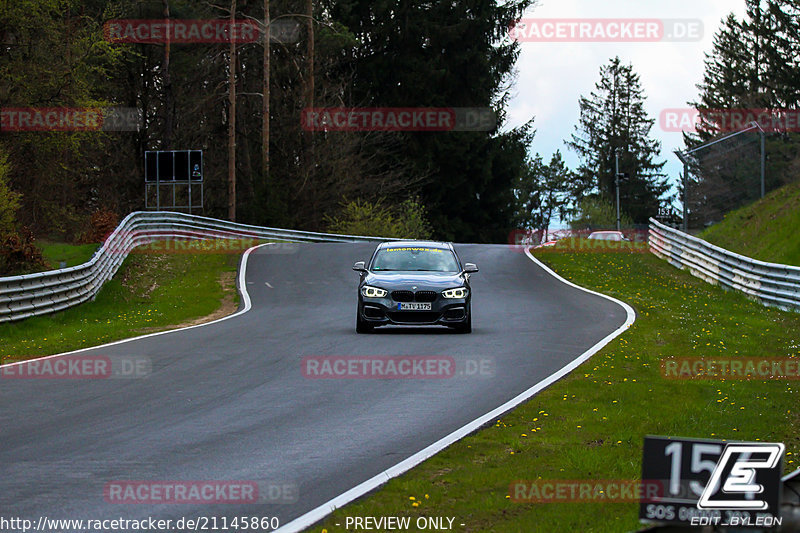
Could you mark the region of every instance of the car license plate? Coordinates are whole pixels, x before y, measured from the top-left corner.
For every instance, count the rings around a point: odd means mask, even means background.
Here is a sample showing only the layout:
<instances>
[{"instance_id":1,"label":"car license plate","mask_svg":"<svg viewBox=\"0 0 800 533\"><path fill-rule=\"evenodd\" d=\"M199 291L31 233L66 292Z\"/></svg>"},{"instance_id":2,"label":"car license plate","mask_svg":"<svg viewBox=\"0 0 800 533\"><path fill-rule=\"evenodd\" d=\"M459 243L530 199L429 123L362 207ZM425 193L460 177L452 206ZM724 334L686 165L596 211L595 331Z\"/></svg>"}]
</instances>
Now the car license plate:
<instances>
[{"instance_id":1,"label":"car license plate","mask_svg":"<svg viewBox=\"0 0 800 533\"><path fill-rule=\"evenodd\" d=\"M398 303L398 310L403 311L431 311L432 307L431 308L431 303Z\"/></svg>"}]
</instances>

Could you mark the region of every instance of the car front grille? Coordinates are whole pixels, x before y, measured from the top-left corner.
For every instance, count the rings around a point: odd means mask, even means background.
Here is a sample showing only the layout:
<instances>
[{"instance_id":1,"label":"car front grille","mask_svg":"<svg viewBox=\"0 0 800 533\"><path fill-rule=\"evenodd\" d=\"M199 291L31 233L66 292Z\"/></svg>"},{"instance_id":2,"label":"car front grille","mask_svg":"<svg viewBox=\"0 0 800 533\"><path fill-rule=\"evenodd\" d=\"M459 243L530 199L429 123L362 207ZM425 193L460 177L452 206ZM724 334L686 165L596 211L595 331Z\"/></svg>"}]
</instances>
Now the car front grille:
<instances>
[{"instance_id":1,"label":"car front grille","mask_svg":"<svg viewBox=\"0 0 800 533\"><path fill-rule=\"evenodd\" d=\"M397 302L410 302L414 301L414 293L411 291L407 291L400 290L392 292L392 299Z\"/></svg>"},{"instance_id":2,"label":"car front grille","mask_svg":"<svg viewBox=\"0 0 800 533\"><path fill-rule=\"evenodd\" d=\"M418 291L415 295L415 301L420 302L431 302L436 301L437 293L433 291Z\"/></svg>"},{"instance_id":3,"label":"car front grille","mask_svg":"<svg viewBox=\"0 0 800 533\"><path fill-rule=\"evenodd\" d=\"M437 293L434 291L418 291L415 293L411 291L401 290L396 290L391 293L392 299L397 302L434 302L437 297Z\"/></svg>"}]
</instances>

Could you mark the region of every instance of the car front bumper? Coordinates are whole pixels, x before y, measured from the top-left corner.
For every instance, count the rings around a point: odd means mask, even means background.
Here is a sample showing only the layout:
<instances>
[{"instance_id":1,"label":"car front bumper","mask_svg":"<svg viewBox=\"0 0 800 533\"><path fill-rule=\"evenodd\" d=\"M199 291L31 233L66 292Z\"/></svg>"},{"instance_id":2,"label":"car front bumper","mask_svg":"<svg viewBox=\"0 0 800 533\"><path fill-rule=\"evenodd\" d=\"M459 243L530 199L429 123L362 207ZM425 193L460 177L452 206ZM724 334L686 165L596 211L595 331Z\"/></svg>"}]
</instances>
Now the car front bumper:
<instances>
[{"instance_id":1,"label":"car front bumper","mask_svg":"<svg viewBox=\"0 0 800 533\"><path fill-rule=\"evenodd\" d=\"M440 296L431 304L431 311L402 311L398 309L398 303L389 297L383 298L365 298L359 294L358 312L363 321L372 326L393 325L457 325L466 322L468 318L470 298L460 299L446 299Z\"/></svg>"}]
</instances>

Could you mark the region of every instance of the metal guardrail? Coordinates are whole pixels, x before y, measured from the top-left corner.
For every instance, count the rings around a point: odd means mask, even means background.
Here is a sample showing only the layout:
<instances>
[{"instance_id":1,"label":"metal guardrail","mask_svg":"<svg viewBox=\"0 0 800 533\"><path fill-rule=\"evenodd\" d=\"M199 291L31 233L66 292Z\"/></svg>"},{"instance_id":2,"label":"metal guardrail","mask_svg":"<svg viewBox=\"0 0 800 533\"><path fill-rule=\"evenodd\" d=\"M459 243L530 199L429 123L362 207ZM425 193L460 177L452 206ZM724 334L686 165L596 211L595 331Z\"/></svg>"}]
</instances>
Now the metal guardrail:
<instances>
[{"instance_id":1,"label":"metal guardrail","mask_svg":"<svg viewBox=\"0 0 800 533\"><path fill-rule=\"evenodd\" d=\"M765 305L788 310L800 311L800 267L764 262L734 253L650 219L649 242L651 252L680 269L687 269L694 275L710 283L742 292Z\"/></svg>"},{"instance_id":2,"label":"metal guardrail","mask_svg":"<svg viewBox=\"0 0 800 533\"><path fill-rule=\"evenodd\" d=\"M124 219L88 262L74 267L17 276L0 278L0 323L14 321L34 316L52 313L77 305L95 297L105 282L113 276L129 253L138 246L169 238L192 239L239 239L246 238L276 240L292 242L378 242L385 239L374 237L339 235L254 226L175 212L133 212Z\"/></svg>"}]
</instances>

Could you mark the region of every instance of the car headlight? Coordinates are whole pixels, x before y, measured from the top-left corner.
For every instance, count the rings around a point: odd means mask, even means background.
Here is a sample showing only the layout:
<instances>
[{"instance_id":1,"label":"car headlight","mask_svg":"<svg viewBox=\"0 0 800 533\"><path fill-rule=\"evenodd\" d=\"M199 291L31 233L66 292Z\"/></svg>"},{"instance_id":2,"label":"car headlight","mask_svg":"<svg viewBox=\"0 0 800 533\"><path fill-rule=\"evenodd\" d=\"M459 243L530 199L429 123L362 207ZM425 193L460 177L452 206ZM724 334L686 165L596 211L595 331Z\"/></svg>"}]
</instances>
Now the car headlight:
<instances>
[{"instance_id":1,"label":"car headlight","mask_svg":"<svg viewBox=\"0 0 800 533\"><path fill-rule=\"evenodd\" d=\"M446 290L441 293L445 298L456 299L462 299L466 298L469 292L466 287L455 288Z\"/></svg>"},{"instance_id":2,"label":"car headlight","mask_svg":"<svg viewBox=\"0 0 800 533\"><path fill-rule=\"evenodd\" d=\"M373 298L382 298L387 295L387 291L383 289L370 286L365 286L361 288L361 293L364 297Z\"/></svg>"}]
</instances>

